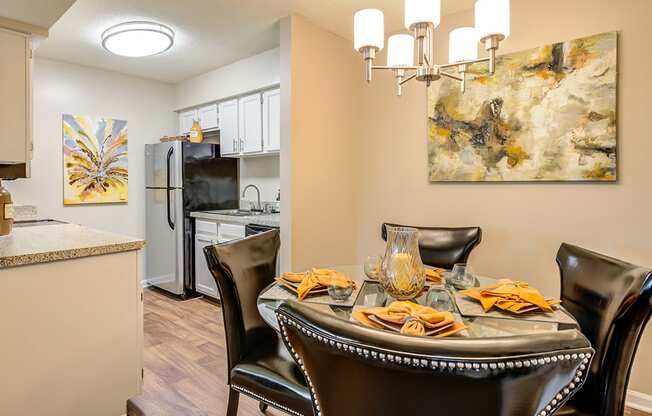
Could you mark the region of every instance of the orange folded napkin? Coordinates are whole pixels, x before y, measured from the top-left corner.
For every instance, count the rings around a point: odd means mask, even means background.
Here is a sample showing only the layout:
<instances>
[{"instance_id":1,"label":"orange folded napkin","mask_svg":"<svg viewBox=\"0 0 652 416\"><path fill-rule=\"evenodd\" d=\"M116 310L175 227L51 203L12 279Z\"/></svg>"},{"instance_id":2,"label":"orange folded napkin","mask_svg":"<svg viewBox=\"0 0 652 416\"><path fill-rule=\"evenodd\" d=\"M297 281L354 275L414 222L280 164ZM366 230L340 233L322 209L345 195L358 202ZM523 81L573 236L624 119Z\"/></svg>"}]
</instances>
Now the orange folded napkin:
<instances>
[{"instance_id":1,"label":"orange folded napkin","mask_svg":"<svg viewBox=\"0 0 652 416\"><path fill-rule=\"evenodd\" d=\"M314 268L303 273L284 272L280 277L274 279L280 284L296 293L299 300L302 300L310 294L322 293L327 291L328 286L335 285L342 287L356 286L354 281L342 273L331 269L320 269Z\"/></svg>"},{"instance_id":2,"label":"orange folded napkin","mask_svg":"<svg viewBox=\"0 0 652 416\"><path fill-rule=\"evenodd\" d=\"M388 329L408 335L419 336L426 336L445 337L461 331L467 327L463 324L455 321L454 316L449 312L439 312L432 308L414 303L410 301L394 301L388 307L362 308L357 310L352 313L353 318L364 325L374 328L383 329Z\"/></svg>"},{"instance_id":3,"label":"orange folded napkin","mask_svg":"<svg viewBox=\"0 0 652 416\"><path fill-rule=\"evenodd\" d=\"M527 282L517 281L513 281L509 279L501 279L495 284L468 289L460 292L465 295L479 301L486 313L494 307L513 313L519 314L536 311L552 312L552 306L561 302L559 300L545 299L537 289L530 287Z\"/></svg>"},{"instance_id":4,"label":"orange folded napkin","mask_svg":"<svg viewBox=\"0 0 652 416\"><path fill-rule=\"evenodd\" d=\"M443 283L444 279L442 274L447 271L446 270L441 268L435 268L433 269L429 268L425 268L425 272L426 280L435 283Z\"/></svg>"}]
</instances>

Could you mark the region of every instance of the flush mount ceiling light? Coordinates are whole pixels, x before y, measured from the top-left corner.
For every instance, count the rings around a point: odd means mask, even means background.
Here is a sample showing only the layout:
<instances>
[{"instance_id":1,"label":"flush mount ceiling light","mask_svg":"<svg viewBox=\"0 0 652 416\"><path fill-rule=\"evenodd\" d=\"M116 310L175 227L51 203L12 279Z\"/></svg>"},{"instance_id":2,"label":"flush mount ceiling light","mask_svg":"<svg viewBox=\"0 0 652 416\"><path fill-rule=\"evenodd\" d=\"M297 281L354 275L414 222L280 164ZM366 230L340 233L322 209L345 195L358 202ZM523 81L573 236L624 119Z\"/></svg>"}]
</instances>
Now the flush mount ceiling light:
<instances>
[{"instance_id":1,"label":"flush mount ceiling light","mask_svg":"<svg viewBox=\"0 0 652 416\"><path fill-rule=\"evenodd\" d=\"M132 21L115 25L104 31L101 36L102 44L103 48L112 53L118 55L130 57L142 57L156 55L165 52L173 46L174 40L174 31L167 26L158 23L142 21Z\"/></svg>"},{"instance_id":2,"label":"flush mount ceiling light","mask_svg":"<svg viewBox=\"0 0 652 416\"><path fill-rule=\"evenodd\" d=\"M433 82L445 77L460 81L462 93L466 84L466 75L469 65L484 62L488 63L488 73L493 76L496 65L496 52L501 42L510 35L510 0L475 0L475 27L458 28L450 32L449 41L449 63L440 65L434 63L434 32L441 19L441 0L405 0L405 11L404 18L405 26L413 35L400 34L389 37L388 42L387 65L379 66L373 64L377 52L384 48L384 16L381 10L373 9L359 10L354 16L354 47L362 56L365 62L365 77L367 82L371 82L373 70L392 70L396 79L398 96L401 95L403 84L413 79L424 82L429 86ZM489 56L485 58L478 58L477 49L478 42L484 44ZM413 61L416 52L417 63Z\"/></svg>"}]
</instances>

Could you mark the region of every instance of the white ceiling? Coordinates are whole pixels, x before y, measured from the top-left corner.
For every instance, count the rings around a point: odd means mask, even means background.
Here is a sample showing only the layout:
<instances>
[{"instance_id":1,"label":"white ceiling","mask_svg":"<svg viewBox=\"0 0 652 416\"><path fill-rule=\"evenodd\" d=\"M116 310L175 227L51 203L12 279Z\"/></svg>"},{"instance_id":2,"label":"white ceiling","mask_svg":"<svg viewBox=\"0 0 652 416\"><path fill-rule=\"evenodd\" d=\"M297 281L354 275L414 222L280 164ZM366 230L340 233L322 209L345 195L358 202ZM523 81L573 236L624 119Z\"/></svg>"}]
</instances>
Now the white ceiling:
<instances>
[{"instance_id":1,"label":"white ceiling","mask_svg":"<svg viewBox=\"0 0 652 416\"><path fill-rule=\"evenodd\" d=\"M47 28L51 27L65 12L76 0L0 0L0 16Z\"/></svg>"},{"instance_id":2,"label":"white ceiling","mask_svg":"<svg viewBox=\"0 0 652 416\"><path fill-rule=\"evenodd\" d=\"M386 33L398 32L402 28L403 0L152 0L78 0L50 30L50 37L39 46L37 55L65 61L134 75L171 83L175 83L275 47L279 44L279 19L292 13L299 13L314 23L346 38L351 39L353 14L358 9L372 7L379 8L385 12ZM162 55L144 58L125 58L112 55L102 49L100 42L101 33L110 26L129 20L152 20L169 25L176 31L175 46ZM443 14L448 14L471 8L475 0L443 0Z\"/></svg>"}]
</instances>

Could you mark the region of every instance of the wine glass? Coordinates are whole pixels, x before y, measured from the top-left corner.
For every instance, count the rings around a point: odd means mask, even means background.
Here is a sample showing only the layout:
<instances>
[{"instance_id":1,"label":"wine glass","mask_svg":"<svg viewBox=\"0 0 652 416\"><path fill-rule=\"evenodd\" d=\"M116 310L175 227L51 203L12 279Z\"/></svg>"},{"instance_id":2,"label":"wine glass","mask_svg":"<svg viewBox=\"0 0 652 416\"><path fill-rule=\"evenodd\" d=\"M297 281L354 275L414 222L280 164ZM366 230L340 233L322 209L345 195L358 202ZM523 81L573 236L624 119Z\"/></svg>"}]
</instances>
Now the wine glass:
<instances>
[{"instance_id":1,"label":"wine glass","mask_svg":"<svg viewBox=\"0 0 652 416\"><path fill-rule=\"evenodd\" d=\"M364 272L367 277L372 280L378 280L382 259L380 255L371 255L366 258L364 265Z\"/></svg>"},{"instance_id":2,"label":"wine glass","mask_svg":"<svg viewBox=\"0 0 652 416\"><path fill-rule=\"evenodd\" d=\"M465 263L458 263L453 266L452 272L448 275L450 280L449 282L452 286L457 287L468 288L473 286L475 282L475 276L473 270L471 266Z\"/></svg>"}]
</instances>

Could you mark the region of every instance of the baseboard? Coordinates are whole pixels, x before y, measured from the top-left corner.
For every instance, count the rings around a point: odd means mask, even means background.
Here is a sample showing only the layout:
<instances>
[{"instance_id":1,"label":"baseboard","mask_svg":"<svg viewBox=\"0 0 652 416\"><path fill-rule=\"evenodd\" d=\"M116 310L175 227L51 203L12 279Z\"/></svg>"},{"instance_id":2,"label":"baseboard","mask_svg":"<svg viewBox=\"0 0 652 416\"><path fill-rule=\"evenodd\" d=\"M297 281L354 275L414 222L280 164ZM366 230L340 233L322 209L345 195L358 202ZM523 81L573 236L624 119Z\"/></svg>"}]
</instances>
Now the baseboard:
<instances>
[{"instance_id":1,"label":"baseboard","mask_svg":"<svg viewBox=\"0 0 652 416\"><path fill-rule=\"evenodd\" d=\"M652 414L652 395L647 394L631 390L628 390L626 401L626 406L637 410Z\"/></svg>"}]
</instances>

